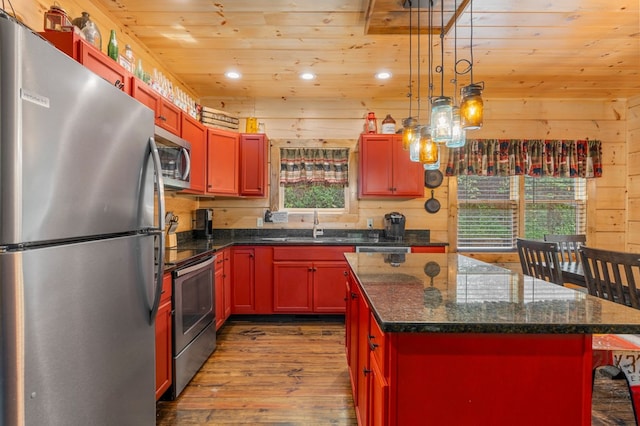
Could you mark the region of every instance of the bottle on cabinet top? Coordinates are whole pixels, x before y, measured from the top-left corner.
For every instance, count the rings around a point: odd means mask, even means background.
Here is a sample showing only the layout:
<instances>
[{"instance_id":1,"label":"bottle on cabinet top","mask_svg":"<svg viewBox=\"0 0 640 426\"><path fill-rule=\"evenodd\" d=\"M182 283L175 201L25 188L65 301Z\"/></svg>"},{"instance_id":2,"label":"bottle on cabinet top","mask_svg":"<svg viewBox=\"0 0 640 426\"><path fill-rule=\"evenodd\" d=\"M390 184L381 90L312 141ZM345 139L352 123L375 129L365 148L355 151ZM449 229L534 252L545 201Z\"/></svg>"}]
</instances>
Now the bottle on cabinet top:
<instances>
[{"instance_id":1,"label":"bottle on cabinet top","mask_svg":"<svg viewBox=\"0 0 640 426\"><path fill-rule=\"evenodd\" d=\"M382 122L381 131L384 134L395 134L396 132L396 121L392 118L390 114L387 114L385 118Z\"/></svg>"}]
</instances>

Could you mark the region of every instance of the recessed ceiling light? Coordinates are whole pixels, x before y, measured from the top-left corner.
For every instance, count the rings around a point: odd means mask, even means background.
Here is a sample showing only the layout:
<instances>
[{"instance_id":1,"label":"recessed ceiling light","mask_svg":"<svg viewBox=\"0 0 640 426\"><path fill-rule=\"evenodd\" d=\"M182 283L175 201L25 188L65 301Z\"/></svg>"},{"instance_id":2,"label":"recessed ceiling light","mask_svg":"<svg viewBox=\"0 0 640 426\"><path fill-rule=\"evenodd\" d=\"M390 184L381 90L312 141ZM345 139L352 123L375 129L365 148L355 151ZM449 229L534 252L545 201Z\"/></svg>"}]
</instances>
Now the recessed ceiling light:
<instances>
[{"instance_id":1,"label":"recessed ceiling light","mask_svg":"<svg viewBox=\"0 0 640 426\"><path fill-rule=\"evenodd\" d=\"M315 75L314 74L309 72L305 72L300 75L300 79L301 78L305 80L311 80L315 79Z\"/></svg>"},{"instance_id":2,"label":"recessed ceiling light","mask_svg":"<svg viewBox=\"0 0 640 426\"><path fill-rule=\"evenodd\" d=\"M381 79L388 79L393 75L389 72L383 71L385 72L380 72L376 74L376 78Z\"/></svg>"},{"instance_id":3,"label":"recessed ceiling light","mask_svg":"<svg viewBox=\"0 0 640 426\"><path fill-rule=\"evenodd\" d=\"M229 71L225 73L226 77L232 79L237 79L241 78L241 74L239 72L235 71Z\"/></svg>"}]
</instances>

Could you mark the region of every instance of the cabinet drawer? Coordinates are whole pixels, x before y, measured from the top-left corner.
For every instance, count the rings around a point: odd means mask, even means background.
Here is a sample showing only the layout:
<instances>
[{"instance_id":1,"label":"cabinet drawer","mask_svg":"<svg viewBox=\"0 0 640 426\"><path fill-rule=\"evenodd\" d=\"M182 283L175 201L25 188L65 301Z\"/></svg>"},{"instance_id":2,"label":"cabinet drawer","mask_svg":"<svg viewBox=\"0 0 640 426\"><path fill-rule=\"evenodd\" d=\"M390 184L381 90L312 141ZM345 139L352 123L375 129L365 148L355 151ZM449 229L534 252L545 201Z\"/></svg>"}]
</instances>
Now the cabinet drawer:
<instances>
[{"instance_id":1,"label":"cabinet drawer","mask_svg":"<svg viewBox=\"0 0 640 426\"><path fill-rule=\"evenodd\" d=\"M350 246L327 246L323 247L313 246L287 246L281 247L277 246L273 248L274 260L298 260L321 261L345 261L344 253L354 251L354 247Z\"/></svg>"},{"instance_id":2,"label":"cabinet drawer","mask_svg":"<svg viewBox=\"0 0 640 426\"><path fill-rule=\"evenodd\" d=\"M371 314L370 325L370 331L368 341L369 348L379 366L384 377L388 377L388 372L386 358L386 336L381 330L373 314Z\"/></svg>"}]
</instances>

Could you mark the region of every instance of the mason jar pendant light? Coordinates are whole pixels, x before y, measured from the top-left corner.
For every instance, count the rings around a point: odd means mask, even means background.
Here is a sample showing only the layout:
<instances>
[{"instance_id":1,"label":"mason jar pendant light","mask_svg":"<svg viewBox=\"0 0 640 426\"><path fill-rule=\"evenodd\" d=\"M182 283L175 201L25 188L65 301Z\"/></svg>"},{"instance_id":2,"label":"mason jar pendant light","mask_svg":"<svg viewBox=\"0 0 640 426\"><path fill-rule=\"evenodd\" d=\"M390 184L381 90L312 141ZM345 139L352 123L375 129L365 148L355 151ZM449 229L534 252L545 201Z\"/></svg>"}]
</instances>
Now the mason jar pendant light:
<instances>
[{"instance_id":1,"label":"mason jar pendant light","mask_svg":"<svg viewBox=\"0 0 640 426\"><path fill-rule=\"evenodd\" d=\"M462 99L460 107L461 125L464 130L476 130L481 128L483 124L483 100L481 95L484 85L479 83L473 83L462 88L461 93Z\"/></svg>"},{"instance_id":2,"label":"mason jar pendant light","mask_svg":"<svg viewBox=\"0 0 640 426\"><path fill-rule=\"evenodd\" d=\"M451 97L441 96L436 98L432 101L431 122L433 129L432 137L435 142L446 142L452 140L452 123L453 119L452 102Z\"/></svg>"},{"instance_id":3,"label":"mason jar pendant light","mask_svg":"<svg viewBox=\"0 0 640 426\"><path fill-rule=\"evenodd\" d=\"M464 146L466 141L466 136L465 131L461 128L460 108L454 106L452 112L452 137L450 141L446 141L446 146L452 148L456 148Z\"/></svg>"},{"instance_id":4,"label":"mason jar pendant light","mask_svg":"<svg viewBox=\"0 0 640 426\"><path fill-rule=\"evenodd\" d=\"M483 101L481 95L484 88L484 82L474 83L473 78L473 0L470 3L470 84L461 89L461 96L462 98L460 106L461 125L464 130L476 130L481 128L483 123Z\"/></svg>"},{"instance_id":5,"label":"mason jar pendant light","mask_svg":"<svg viewBox=\"0 0 640 426\"><path fill-rule=\"evenodd\" d=\"M417 121L412 117L409 117L403 120L402 144L403 150L409 150L410 144L414 137L415 138Z\"/></svg>"},{"instance_id":6,"label":"mason jar pendant light","mask_svg":"<svg viewBox=\"0 0 640 426\"><path fill-rule=\"evenodd\" d=\"M446 142L446 146L450 148L458 148L464 146L466 142L466 133L461 126L460 109L454 101L454 105L452 109L452 139ZM454 94L458 93L458 82L457 77L459 73L458 68L459 63L457 53L457 19L454 18L454 68L453 66L454 78L452 81L454 85ZM454 0L454 10L458 10L457 0Z\"/></svg>"},{"instance_id":7,"label":"mason jar pendant light","mask_svg":"<svg viewBox=\"0 0 640 426\"><path fill-rule=\"evenodd\" d=\"M409 147L409 157L412 162L420 162L420 142L423 126L415 126L415 132L413 137L411 140Z\"/></svg>"},{"instance_id":8,"label":"mason jar pendant light","mask_svg":"<svg viewBox=\"0 0 640 426\"><path fill-rule=\"evenodd\" d=\"M444 24L444 2L441 1L441 25L440 38L441 60L440 66L436 67L436 72L439 72L441 76L441 95L432 100L431 121L432 132L431 136L435 142L446 142L452 140L452 123L453 119L452 112L453 103L451 98L444 95L444 33L445 29Z\"/></svg>"},{"instance_id":9,"label":"mason jar pendant light","mask_svg":"<svg viewBox=\"0 0 640 426\"><path fill-rule=\"evenodd\" d=\"M439 162L439 153L437 145L432 138L431 129L427 126L423 126L420 133L419 144L419 160L422 164L427 165L431 165L435 164Z\"/></svg>"}]
</instances>

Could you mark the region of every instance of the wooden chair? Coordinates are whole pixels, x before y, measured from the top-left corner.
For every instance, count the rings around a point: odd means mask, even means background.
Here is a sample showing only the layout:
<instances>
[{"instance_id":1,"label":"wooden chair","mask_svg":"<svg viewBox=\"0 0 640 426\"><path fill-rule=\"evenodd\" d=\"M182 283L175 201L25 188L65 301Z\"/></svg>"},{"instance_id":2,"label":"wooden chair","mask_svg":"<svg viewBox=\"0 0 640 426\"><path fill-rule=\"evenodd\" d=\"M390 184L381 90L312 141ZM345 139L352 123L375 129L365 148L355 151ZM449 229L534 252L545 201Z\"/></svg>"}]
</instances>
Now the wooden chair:
<instances>
[{"instance_id":1,"label":"wooden chair","mask_svg":"<svg viewBox=\"0 0 640 426\"><path fill-rule=\"evenodd\" d=\"M560 252L557 243L521 239L517 239L517 248L522 269L524 274L548 281L556 284L563 285L562 272L560 266Z\"/></svg>"},{"instance_id":2,"label":"wooden chair","mask_svg":"<svg viewBox=\"0 0 640 426\"><path fill-rule=\"evenodd\" d=\"M584 246L580 250L584 274L589 294L631 307L640 309L640 300L637 286L640 282L640 254L620 252L591 248Z\"/></svg>"},{"instance_id":3,"label":"wooden chair","mask_svg":"<svg viewBox=\"0 0 640 426\"><path fill-rule=\"evenodd\" d=\"M640 278L640 254L618 252L586 247L580 248L580 253L586 282L589 294L618 303L636 308L640 307L637 288L636 284ZM635 335L618 335L604 334L593 336L592 344L593 350L593 369L594 375L597 368L607 366L613 366L623 373L628 384L637 425L640 406L640 365L636 366L636 361L640 355L640 338Z\"/></svg>"},{"instance_id":4,"label":"wooden chair","mask_svg":"<svg viewBox=\"0 0 640 426\"><path fill-rule=\"evenodd\" d=\"M579 249L586 244L586 235L582 234L547 234L543 236L545 241L558 243L562 263L563 262L581 262Z\"/></svg>"}]
</instances>

